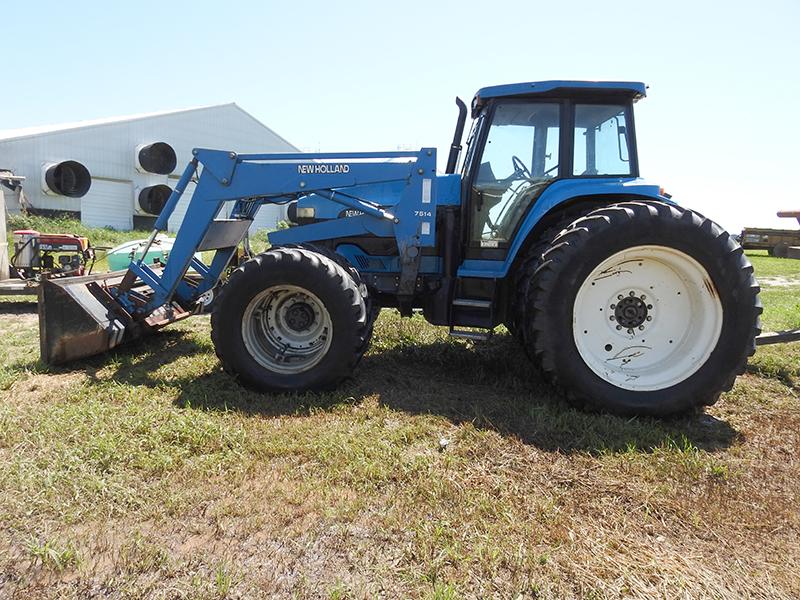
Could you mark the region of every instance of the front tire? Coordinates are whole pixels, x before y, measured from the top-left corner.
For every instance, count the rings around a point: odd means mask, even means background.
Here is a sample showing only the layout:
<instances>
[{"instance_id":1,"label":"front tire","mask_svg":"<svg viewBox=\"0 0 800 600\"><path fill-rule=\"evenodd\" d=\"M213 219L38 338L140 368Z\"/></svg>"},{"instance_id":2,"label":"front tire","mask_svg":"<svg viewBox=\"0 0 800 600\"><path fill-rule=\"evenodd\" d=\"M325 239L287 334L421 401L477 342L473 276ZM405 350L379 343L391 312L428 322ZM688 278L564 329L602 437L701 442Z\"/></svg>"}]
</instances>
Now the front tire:
<instances>
[{"instance_id":1,"label":"front tire","mask_svg":"<svg viewBox=\"0 0 800 600\"><path fill-rule=\"evenodd\" d=\"M351 374L360 358L367 333L367 316L364 300L350 274L330 258L303 248L276 248L254 257L234 271L222 289L212 313L212 338L217 354L225 370L250 386L262 391L314 390L331 389Z\"/></svg>"},{"instance_id":2,"label":"front tire","mask_svg":"<svg viewBox=\"0 0 800 600\"><path fill-rule=\"evenodd\" d=\"M367 313L367 324L362 344L359 349L357 362L360 362L360 360L369 348L374 330L374 325L380 311L380 307L375 305L372 299L368 288L364 282L359 271L349 263L345 257L329 248L308 243L292 244L279 247L286 248L304 249L317 253L330 259L341 267L346 272L351 276L363 298Z\"/></svg>"},{"instance_id":3,"label":"front tire","mask_svg":"<svg viewBox=\"0 0 800 600\"><path fill-rule=\"evenodd\" d=\"M754 353L761 307L752 268L739 245L716 224L694 212L658 202L627 202L599 209L578 220L555 238L528 286L527 298L526 342L549 379L564 389L572 402L615 413L662 416L713 403L732 386L736 376L744 371L748 357Z\"/></svg>"}]
</instances>

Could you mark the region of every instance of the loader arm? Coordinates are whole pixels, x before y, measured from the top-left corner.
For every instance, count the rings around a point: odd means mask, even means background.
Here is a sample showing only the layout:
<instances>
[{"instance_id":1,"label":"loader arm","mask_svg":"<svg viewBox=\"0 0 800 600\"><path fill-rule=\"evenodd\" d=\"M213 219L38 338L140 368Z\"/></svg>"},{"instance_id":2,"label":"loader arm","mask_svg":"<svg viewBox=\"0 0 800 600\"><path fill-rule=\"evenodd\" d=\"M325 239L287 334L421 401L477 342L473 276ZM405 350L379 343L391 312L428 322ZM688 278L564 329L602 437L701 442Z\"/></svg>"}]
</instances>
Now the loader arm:
<instances>
[{"instance_id":1,"label":"loader arm","mask_svg":"<svg viewBox=\"0 0 800 600\"><path fill-rule=\"evenodd\" d=\"M399 250L401 269L398 296L413 294L422 248L436 245L436 150L424 148L416 152L281 154L246 154L197 148L163 209L140 259L133 261L126 272L103 279L74 278L66 282L47 281L40 295L40 336L42 359L50 363L64 362L103 351L123 341L164 326L194 312L201 296L216 286L261 206L268 204L284 204L312 193L364 214L293 228L294 239L300 230L307 230L307 239L327 239L363 235L395 238ZM165 265L147 265L144 258L159 232L164 231L189 182L197 183ZM405 183L399 201L389 210L372 201L345 192L349 188L400 182ZM215 251L209 265L196 257L198 252ZM83 343L70 345L71 331L79 332ZM220 217L225 204L232 205L227 218Z\"/></svg>"}]
</instances>

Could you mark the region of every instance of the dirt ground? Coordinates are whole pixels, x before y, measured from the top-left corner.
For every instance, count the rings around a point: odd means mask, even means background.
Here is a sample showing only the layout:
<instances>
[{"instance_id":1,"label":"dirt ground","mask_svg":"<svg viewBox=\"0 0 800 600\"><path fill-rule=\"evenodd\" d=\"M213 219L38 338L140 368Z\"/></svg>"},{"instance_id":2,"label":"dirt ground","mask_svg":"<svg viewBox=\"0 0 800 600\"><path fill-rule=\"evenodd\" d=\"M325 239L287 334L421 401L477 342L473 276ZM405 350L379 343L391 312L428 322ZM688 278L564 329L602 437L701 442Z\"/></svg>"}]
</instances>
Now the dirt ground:
<instances>
[{"instance_id":1,"label":"dirt ground","mask_svg":"<svg viewBox=\"0 0 800 600\"><path fill-rule=\"evenodd\" d=\"M0 403L0 597L25 598L423 597L574 598L790 598L800 596L800 461L798 457L800 422L796 382L800 356L793 345L761 350L734 389L704 413L670 420L626 419L574 410L533 374L518 344L505 334L477 344L456 342L418 318L401 320L388 310L380 317L373 345L352 381L332 394L269 397L244 390L221 371L208 338L208 319L194 319L136 346L57 370L37 362L36 318L32 307L13 303L0 308L0 336L3 340Z\"/></svg>"}]
</instances>

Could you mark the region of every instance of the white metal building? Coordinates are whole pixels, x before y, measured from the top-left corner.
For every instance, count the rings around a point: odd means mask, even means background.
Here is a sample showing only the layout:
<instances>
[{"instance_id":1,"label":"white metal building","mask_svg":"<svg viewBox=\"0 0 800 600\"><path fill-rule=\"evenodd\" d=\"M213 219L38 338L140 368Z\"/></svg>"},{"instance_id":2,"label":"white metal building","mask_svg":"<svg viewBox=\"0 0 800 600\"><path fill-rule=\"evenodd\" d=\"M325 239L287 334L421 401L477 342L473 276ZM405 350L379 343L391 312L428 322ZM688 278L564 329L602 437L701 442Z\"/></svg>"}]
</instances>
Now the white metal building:
<instances>
[{"instance_id":1,"label":"white metal building","mask_svg":"<svg viewBox=\"0 0 800 600\"><path fill-rule=\"evenodd\" d=\"M106 226L123 230L138 227L150 227L167 190L163 186L173 187L191 156L191 148L202 147L235 151L239 153L266 152L298 152L297 148L235 104L219 105L49 126L0 131L0 167L25 178L22 198L18 193L14 199L6 193L7 211L19 210L21 201L36 211L71 211L80 214L81 221L90 226ZM284 217L283 207L266 205L261 208L251 229L272 228ZM175 232L183 218L193 188L190 184L170 220L170 230Z\"/></svg>"}]
</instances>

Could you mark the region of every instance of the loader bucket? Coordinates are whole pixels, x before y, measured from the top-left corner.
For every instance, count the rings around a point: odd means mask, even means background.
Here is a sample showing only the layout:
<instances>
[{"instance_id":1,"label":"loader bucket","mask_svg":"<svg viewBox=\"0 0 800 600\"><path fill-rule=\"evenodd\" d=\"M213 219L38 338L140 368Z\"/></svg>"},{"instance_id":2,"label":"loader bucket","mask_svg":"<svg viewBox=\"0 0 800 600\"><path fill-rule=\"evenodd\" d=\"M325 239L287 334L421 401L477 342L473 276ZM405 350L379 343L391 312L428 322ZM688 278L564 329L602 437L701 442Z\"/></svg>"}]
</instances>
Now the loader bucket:
<instances>
[{"instance_id":1,"label":"loader bucket","mask_svg":"<svg viewBox=\"0 0 800 600\"><path fill-rule=\"evenodd\" d=\"M59 364L105 352L121 343L126 336L126 315L106 290L105 284L119 282L124 272L42 280L39 291L38 306L41 359L48 364Z\"/></svg>"}]
</instances>

